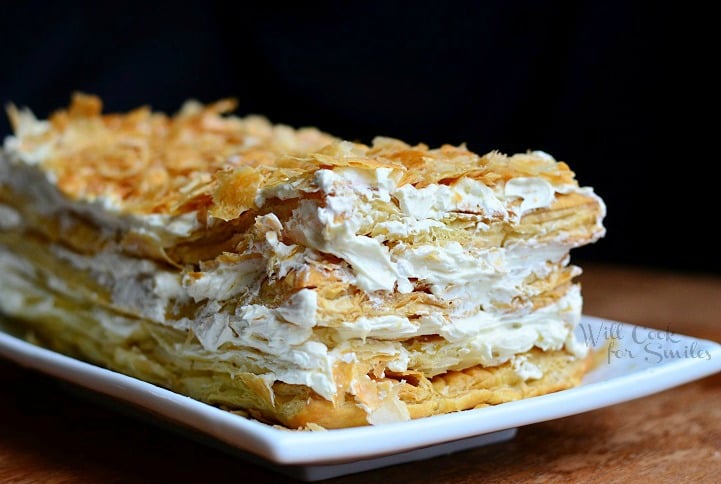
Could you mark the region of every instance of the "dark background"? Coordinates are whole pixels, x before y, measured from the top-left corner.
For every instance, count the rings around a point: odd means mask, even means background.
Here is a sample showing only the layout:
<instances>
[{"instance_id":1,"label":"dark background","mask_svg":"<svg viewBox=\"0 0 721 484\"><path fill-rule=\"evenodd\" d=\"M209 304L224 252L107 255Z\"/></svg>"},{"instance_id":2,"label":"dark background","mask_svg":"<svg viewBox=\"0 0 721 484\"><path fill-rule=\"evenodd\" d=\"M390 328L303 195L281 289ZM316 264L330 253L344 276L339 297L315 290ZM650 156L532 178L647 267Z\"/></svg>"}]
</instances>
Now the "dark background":
<instances>
[{"instance_id":1,"label":"dark background","mask_svg":"<svg viewBox=\"0 0 721 484\"><path fill-rule=\"evenodd\" d=\"M68 103L71 91L80 90L101 95L107 110L126 110L145 103L172 113L189 97L206 102L229 96L239 99L238 114L263 113L273 121L296 125L313 125L341 137L369 142L376 133L431 145L466 142L472 150L514 152L540 148L569 163L583 185L592 185L608 204L607 237L593 246L578 250L575 257L606 263L620 263L696 272L721 273L718 233L721 183L719 177L721 26L718 15L683 4L644 7L635 2L467 2L340 6L340 2L300 2L294 7L271 1L252 7L239 1L233 10L213 1L131 3L3 2L0 18L0 101L26 105L43 117ZM0 123L0 137L10 132L5 118Z\"/></svg>"}]
</instances>

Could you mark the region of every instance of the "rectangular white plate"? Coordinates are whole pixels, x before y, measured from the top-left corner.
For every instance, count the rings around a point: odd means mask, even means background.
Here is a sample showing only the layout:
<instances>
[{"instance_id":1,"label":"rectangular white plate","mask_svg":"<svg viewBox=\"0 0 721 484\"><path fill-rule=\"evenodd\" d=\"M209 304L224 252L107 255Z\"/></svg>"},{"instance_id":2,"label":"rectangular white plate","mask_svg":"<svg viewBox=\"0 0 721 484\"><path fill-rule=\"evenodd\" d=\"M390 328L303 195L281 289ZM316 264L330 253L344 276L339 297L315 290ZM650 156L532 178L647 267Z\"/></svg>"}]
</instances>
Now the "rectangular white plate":
<instances>
[{"instance_id":1,"label":"rectangular white plate","mask_svg":"<svg viewBox=\"0 0 721 484\"><path fill-rule=\"evenodd\" d=\"M135 408L142 413L161 417L213 445L217 445L258 463L305 480L316 480L430 457L513 438L516 427L571 415L649 395L721 371L721 345L711 341L585 316L578 330L579 339L602 352L603 362L585 377L582 386L552 394L484 408L387 425L315 432L287 431L241 417L145 382L74 359L28 343L14 336L12 326L0 316L0 354L22 365L67 381Z\"/></svg>"}]
</instances>

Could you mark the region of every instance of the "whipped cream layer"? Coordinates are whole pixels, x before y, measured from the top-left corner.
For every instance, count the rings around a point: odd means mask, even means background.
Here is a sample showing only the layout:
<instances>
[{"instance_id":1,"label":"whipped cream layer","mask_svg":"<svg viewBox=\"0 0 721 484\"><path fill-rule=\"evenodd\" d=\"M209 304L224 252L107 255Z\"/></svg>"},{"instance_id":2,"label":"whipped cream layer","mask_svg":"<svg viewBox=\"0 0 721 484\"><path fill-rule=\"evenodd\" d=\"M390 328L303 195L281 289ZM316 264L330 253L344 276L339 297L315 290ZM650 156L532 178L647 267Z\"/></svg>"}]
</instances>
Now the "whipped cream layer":
<instances>
[{"instance_id":1,"label":"whipped cream layer","mask_svg":"<svg viewBox=\"0 0 721 484\"><path fill-rule=\"evenodd\" d=\"M233 313L223 312L219 304L210 300L194 317L174 320L162 316L163 310L177 303L176 299L165 299L170 295L178 295L183 289L168 272L150 268L145 261L122 260L125 271L118 271L115 256L100 256L81 264L75 255L75 264L93 268L91 274L113 289L113 303L125 308L125 312L110 313L100 303L95 310L98 322L120 339L137 331L138 320L131 312L139 311L143 317L180 330L192 330L200 343L175 346L175 351L192 359L209 360L220 356L240 371L260 372L268 382L278 381L306 385L325 398L332 399L337 388L333 370L337 363L365 362L381 356L392 371L402 372L411 369L432 375L479 364L493 367L535 347L560 350L565 345L579 355L583 354L583 347L572 346L573 330L580 316L580 293L575 287L556 302L538 311L502 314L481 310L468 317L456 320L434 315L427 315L420 325L405 318L391 316L365 317L344 324L337 330L340 343L331 346L319 340L313 330L320 322L315 319L316 295L313 290L301 290L276 309L254 304L240 306ZM76 301L79 307L88 305L83 296L63 278L46 271L39 272L35 264L0 246L0 269L4 275L0 283L3 296L0 307L5 313L19 317L50 317L72 323L73 315L54 303L59 292L65 301ZM422 334L441 334L443 339L411 347L398 340Z\"/></svg>"},{"instance_id":2,"label":"whipped cream layer","mask_svg":"<svg viewBox=\"0 0 721 484\"><path fill-rule=\"evenodd\" d=\"M368 292L381 290L405 293L412 291L415 285L427 283L432 286L434 294L440 294L459 281L481 282L494 274L502 275L527 268L538 271L538 261L557 262L576 244L562 235L551 244L528 240L510 257L504 257L504 248L483 250L429 237L433 243L419 244L416 240L425 235L446 227L446 223L461 217L466 221L467 229L480 239L491 223L517 223L524 214L536 209L549 207L555 201L555 193L579 192L594 197L602 207L592 238L600 238L604 232L601 221L606 209L590 189L568 184L555 186L543 178L517 178L491 188L474 179L463 178L449 185L432 184L422 188L406 185L399 186L388 168L365 169L345 168L317 171L314 186L324 197L320 200L303 200L285 225L288 231L301 245L342 258L353 268L356 286ZM281 188L284 196L301 197L300 193L292 194L292 184ZM485 294L484 287L476 287L476 294ZM274 186L273 194L280 189Z\"/></svg>"}]
</instances>

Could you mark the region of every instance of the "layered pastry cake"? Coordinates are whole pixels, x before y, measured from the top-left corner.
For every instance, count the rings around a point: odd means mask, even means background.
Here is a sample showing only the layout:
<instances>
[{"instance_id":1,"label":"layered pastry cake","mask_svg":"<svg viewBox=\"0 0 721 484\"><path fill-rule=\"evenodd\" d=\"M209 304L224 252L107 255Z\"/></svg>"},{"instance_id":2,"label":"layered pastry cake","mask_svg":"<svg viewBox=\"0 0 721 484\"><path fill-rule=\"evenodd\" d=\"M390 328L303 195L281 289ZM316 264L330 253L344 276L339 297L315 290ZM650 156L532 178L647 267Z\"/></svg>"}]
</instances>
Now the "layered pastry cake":
<instances>
[{"instance_id":1,"label":"layered pastry cake","mask_svg":"<svg viewBox=\"0 0 721 484\"><path fill-rule=\"evenodd\" d=\"M99 98L77 94L68 108L39 121L28 110L8 109L15 135L6 138L0 166L0 311L20 321L34 342L250 417L292 428L333 428L385 423L491 405L561 390L578 384L589 364L585 346L573 338L583 302L574 278L581 271L569 263L569 251L602 237L605 206L590 188L580 188L568 166L539 151L507 156L494 151L480 157L462 146L412 146L391 138L376 138L371 145L347 142L313 129L292 129L257 117L233 118L230 100L207 105L190 102L172 117L142 108L123 114L102 115Z\"/></svg>"}]
</instances>

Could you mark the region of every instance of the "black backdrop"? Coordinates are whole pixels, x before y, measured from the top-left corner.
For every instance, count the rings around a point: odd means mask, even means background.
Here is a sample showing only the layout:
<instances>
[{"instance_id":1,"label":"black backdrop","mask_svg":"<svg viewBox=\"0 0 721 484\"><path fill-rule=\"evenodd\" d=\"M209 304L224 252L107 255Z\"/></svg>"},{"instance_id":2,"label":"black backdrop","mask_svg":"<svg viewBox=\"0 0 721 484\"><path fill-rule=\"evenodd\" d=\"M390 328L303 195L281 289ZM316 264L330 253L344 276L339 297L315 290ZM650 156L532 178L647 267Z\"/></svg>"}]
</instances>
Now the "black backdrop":
<instances>
[{"instance_id":1,"label":"black backdrop","mask_svg":"<svg viewBox=\"0 0 721 484\"><path fill-rule=\"evenodd\" d=\"M273 121L296 125L313 125L342 137L368 142L378 133L433 145L466 142L473 151L542 149L571 164L582 184L594 186L608 204L608 236L598 244L578 251L576 257L604 262L642 265L670 269L721 273L718 232L721 184L719 176L719 69L721 60L719 16L683 5L643 7L635 2L406 2L371 6L366 2L350 7L337 2L302 2L290 7L273 1L251 6L238 2L234 9L213 1L112 3L3 2L0 17L0 101L30 106L40 117L67 103L72 90L101 94L107 110L125 110L144 103L171 112L190 96L205 102L229 96L239 99L239 113L263 113ZM0 136L10 132L6 120L0 122Z\"/></svg>"}]
</instances>

